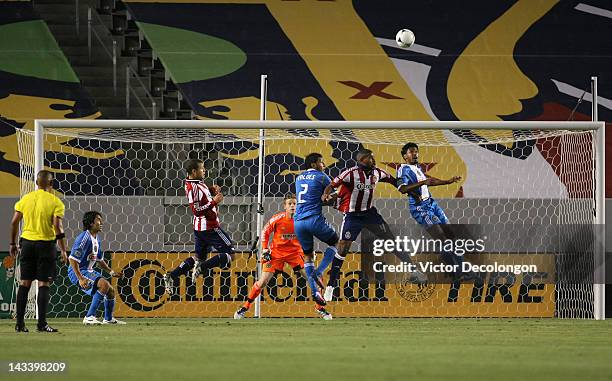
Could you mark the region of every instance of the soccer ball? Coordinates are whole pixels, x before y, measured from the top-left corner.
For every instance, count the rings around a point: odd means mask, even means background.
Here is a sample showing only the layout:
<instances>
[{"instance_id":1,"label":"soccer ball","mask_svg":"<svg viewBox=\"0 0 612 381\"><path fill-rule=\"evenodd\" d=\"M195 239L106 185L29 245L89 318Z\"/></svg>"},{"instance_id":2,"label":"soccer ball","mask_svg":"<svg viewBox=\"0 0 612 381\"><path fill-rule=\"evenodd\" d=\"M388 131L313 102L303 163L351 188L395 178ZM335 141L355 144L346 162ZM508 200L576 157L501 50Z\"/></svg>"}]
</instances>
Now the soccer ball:
<instances>
[{"instance_id":1,"label":"soccer ball","mask_svg":"<svg viewBox=\"0 0 612 381\"><path fill-rule=\"evenodd\" d=\"M411 30L407 29L402 29L396 33L396 41L399 47L405 48L409 48L410 47L414 44L415 40L415 36L413 32Z\"/></svg>"}]
</instances>

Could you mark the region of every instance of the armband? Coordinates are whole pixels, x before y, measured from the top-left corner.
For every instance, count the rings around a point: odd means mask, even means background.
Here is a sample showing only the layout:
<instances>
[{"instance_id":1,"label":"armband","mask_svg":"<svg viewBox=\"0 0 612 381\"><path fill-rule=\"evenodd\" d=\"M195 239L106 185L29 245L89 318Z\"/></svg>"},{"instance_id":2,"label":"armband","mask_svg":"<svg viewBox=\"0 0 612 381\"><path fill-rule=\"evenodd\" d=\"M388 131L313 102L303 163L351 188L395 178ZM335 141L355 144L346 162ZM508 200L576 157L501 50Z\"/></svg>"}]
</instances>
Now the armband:
<instances>
[{"instance_id":1,"label":"armband","mask_svg":"<svg viewBox=\"0 0 612 381\"><path fill-rule=\"evenodd\" d=\"M56 235L56 240L60 240L64 238L65 238L65 233L61 233Z\"/></svg>"}]
</instances>

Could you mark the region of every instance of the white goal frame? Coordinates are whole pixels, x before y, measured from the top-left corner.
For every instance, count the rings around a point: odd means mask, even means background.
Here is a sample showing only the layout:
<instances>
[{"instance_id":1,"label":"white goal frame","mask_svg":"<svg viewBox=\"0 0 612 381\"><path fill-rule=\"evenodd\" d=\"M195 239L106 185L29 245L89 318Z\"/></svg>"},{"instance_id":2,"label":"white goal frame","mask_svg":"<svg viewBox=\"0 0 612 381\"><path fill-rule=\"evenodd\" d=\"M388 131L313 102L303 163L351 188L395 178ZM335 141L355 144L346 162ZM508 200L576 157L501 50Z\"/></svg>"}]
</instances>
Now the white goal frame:
<instances>
[{"instance_id":1,"label":"white goal frame","mask_svg":"<svg viewBox=\"0 0 612 381\"><path fill-rule=\"evenodd\" d=\"M598 122L494 121L387 121L266 121L263 113L261 120L191 120L187 121L167 120L48 120L35 120L35 140L34 149L35 159L34 174L43 169L44 147L43 141L45 129L100 128L110 129L127 127L154 129L174 128L187 129L258 129L262 131L273 129L367 129L371 130L388 129L437 130L462 129L515 130L547 130L594 131L593 149L596 153L594 166L596 186L595 191L595 213L593 225L605 226L605 164L605 122ZM594 258L596 262L594 278L604 282L593 284L594 298L594 319L605 320L605 237L601 236L601 241L596 247ZM265 140L264 133L260 131L260 144ZM596 108L594 102L594 113Z\"/></svg>"}]
</instances>

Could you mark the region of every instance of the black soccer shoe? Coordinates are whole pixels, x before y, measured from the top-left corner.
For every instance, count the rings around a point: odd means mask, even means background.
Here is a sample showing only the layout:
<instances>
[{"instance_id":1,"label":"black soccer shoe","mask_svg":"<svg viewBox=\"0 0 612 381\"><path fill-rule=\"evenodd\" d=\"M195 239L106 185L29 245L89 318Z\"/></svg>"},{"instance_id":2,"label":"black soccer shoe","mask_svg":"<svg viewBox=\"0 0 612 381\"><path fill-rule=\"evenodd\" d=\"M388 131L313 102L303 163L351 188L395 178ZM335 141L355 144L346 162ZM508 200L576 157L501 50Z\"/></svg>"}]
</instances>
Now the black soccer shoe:
<instances>
[{"instance_id":1,"label":"black soccer shoe","mask_svg":"<svg viewBox=\"0 0 612 381\"><path fill-rule=\"evenodd\" d=\"M59 332L57 329L50 327L48 324L43 327L38 327L37 330L39 332L46 332L50 333Z\"/></svg>"}]
</instances>

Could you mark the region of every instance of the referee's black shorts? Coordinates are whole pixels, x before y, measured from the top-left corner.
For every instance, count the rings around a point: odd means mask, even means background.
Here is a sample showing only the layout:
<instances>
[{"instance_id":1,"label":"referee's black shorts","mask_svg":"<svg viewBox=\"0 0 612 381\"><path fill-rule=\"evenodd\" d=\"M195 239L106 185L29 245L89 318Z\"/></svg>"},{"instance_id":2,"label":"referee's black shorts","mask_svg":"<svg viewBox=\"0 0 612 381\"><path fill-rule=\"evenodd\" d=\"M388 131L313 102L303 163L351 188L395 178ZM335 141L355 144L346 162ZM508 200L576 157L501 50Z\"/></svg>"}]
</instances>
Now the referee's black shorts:
<instances>
[{"instance_id":1,"label":"referee's black shorts","mask_svg":"<svg viewBox=\"0 0 612 381\"><path fill-rule=\"evenodd\" d=\"M37 280L45 282L51 282L55 279L57 274L56 257L56 244L55 240L51 241L32 241L21 238L20 243L20 276L21 280Z\"/></svg>"}]
</instances>

